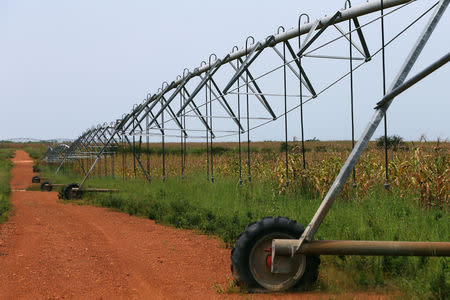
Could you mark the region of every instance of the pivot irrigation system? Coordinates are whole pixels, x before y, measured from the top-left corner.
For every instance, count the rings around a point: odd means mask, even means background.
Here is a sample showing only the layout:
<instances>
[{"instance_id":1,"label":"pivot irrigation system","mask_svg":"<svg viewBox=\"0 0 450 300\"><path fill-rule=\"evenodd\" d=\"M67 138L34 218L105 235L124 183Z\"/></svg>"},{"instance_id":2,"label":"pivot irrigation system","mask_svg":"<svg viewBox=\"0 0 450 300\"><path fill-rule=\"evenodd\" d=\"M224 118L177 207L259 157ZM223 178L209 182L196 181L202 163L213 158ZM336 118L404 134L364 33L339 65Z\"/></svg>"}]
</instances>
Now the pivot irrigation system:
<instances>
[{"instance_id":1,"label":"pivot irrigation system","mask_svg":"<svg viewBox=\"0 0 450 300\"><path fill-rule=\"evenodd\" d=\"M300 15L297 26L289 30L279 27L277 33L259 41L250 36L241 50L235 45L230 53L221 58L214 54L192 71L187 69L173 81L164 83L156 93L150 94L119 120L99 125L86 130L71 145L59 145L48 149L43 158L45 162L57 164L56 176L66 163L78 164L85 176L80 182L63 185L62 196L67 199L79 198L85 192L113 192L118 190L84 188L84 184L95 168L101 173L103 161L105 174L110 162L113 177L115 158L120 147L128 146L133 154L134 173L138 168L149 182L153 180L148 156L145 165L142 161L141 149L144 137L148 148L150 138L160 139L162 150L162 181L166 179L165 146L168 140L180 142L180 177L185 178L187 140L206 141L206 179L214 183L214 143L220 139L236 138L238 143L239 184L252 181L252 164L250 147L252 131L280 119L284 121L284 139L288 143L288 118L299 112L303 166L306 167L304 140L304 104L318 102L321 95L348 77L350 84L351 133L353 149L311 221L305 228L295 222L283 217L268 217L250 224L239 237L231 253L233 277L251 290L264 288L273 291L285 290L300 285L307 289L317 278L320 255L444 256L450 256L450 242L349 241L334 241L314 240L315 235L347 179L352 173L354 185L354 167L383 119L387 137L386 113L394 98L450 61L450 52L413 76L408 76L444 13L450 0L431 1L419 0L372 0L353 7L347 0L344 8L320 19L312 20L305 14ZM375 111L359 139L355 140L353 102L354 88L353 79L357 70L372 62L376 55L382 55L383 97L374 106ZM385 50L422 18L429 18L419 35L391 84L387 89L385 66ZM315 76L304 64L305 60L335 61L348 62L345 72L323 84L327 76ZM392 17L403 8L412 6L416 9L416 17L393 35L393 39L385 40L384 19ZM367 26L381 24L381 41L371 48L364 32ZM336 43L345 43L347 56L317 53ZM41 190L51 190L53 178L41 184ZM289 185L288 158L289 150L286 146L286 185ZM282 92L267 91L276 85L281 88ZM371 17L368 22L360 23L361 16ZM387 171L385 187L390 187ZM333 32L338 36L329 38L329 32ZM275 66L269 65L276 59Z\"/></svg>"}]
</instances>

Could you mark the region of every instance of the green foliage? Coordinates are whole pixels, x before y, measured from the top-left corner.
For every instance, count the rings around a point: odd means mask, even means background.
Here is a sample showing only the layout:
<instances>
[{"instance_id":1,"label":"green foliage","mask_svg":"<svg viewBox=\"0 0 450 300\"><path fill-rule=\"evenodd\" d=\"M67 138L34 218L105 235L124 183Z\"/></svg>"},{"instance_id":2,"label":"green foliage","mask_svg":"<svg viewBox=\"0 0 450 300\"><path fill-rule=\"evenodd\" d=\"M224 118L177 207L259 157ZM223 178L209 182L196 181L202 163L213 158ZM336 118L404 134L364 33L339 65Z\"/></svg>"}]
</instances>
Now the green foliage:
<instances>
[{"instance_id":1,"label":"green foliage","mask_svg":"<svg viewBox=\"0 0 450 300\"><path fill-rule=\"evenodd\" d=\"M154 155L162 155L163 151L161 146L151 146L147 148L143 143L139 149L138 142L136 144L135 152L142 155L148 153ZM223 146L218 143L213 145L213 152L215 155L230 154L234 154L238 153L238 147L231 147ZM190 146L185 150L186 154L191 155L202 155L206 154L206 145L201 144L197 146ZM169 144L169 145L165 147L164 151L166 155L181 155L181 150L180 145ZM262 147L251 147L250 152L254 153L265 152L269 152L274 151L270 148ZM132 153L131 148L127 146L125 147L120 146L117 150L118 153ZM247 149L245 146L245 152ZM209 147L208 151L211 151Z\"/></svg>"},{"instance_id":2,"label":"green foliage","mask_svg":"<svg viewBox=\"0 0 450 300\"><path fill-rule=\"evenodd\" d=\"M0 151L0 223L6 221L8 217L9 211L11 208L11 204L9 200L9 195L10 191L9 184L10 178L11 176L9 171L12 165L9 159L12 157L13 153L12 149L2 148Z\"/></svg>"},{"instance_id":3,"label":"green foliage","mask_svg":"<svg viewBox=\"0 0 450 300\"><path fill-rule=\"evenodd\" d=\"M29 154L31 158L35 160L39 160L41 158L48 148L48 146L44 144L36 143L31 143L27 145L22 149L25 151Z\"/></svg>"},{"instance_id":4,"label":"green foliage","mask_svg":"<svg viewBox=\"0 0 450 300\"><path fill-rule=\"evenodd\" d=\"M391 135L393 136L388 136L387 135L386 140L384 136L380 136L380 137L376 139L376 144L377 148L383 148L385 147L385 143L387 144L387 148L392 150L395 151L399 150L404 144L403 138L397 135Z\"/></svg>"},{"instance_id":5,"label":"green foliage","mask_svg":"<svg viewBox=\"0 0 450 300\"><path fill-rule=\"evenodd\" d=\"M292 150L293 146L285 142L281 142L280 144L279 151L282 152L286 151L288 149L290 151Z\"/></svg>"},{"instance_id":6,"label":"green foliage","mask_svg":"<svg viewBox=\"0 0 450 300\"><path fill-rule=\"evenodd\" d=\"M441 268L434 275L431 279L430 282L431 299L450 299L450 268L448 264L448 260L442 260Z\"/></svg>"},{"instance_id":7,"label":"green foliage","mask_svg":"<svg viewBox=\"0 0 450 300\"><path fill-rule=\"evenodd\" d=\"M323 145L320 145L315 147L315 152L327 152L327 148Z\"/></svg>"}]
</instances>

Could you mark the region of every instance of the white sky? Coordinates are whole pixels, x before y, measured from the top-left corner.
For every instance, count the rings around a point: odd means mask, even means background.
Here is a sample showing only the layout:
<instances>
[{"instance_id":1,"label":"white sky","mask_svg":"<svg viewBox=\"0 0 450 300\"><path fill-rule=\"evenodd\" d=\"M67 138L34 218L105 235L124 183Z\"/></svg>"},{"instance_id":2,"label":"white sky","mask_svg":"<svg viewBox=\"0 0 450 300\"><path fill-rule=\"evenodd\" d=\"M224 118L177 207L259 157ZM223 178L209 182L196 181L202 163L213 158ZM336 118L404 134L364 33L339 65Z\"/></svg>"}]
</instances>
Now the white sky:
<instances>
[{"instance_id":1,"label":"white sky","mask_svg":"<svg viewBox=\"0 0 450 300\"><path fill-rule=\"evenodd\" d=\"M0 139L24 137L35 138L75 138L85 129L101 122L115 120L145 98L148 92L155 93L163 81L173 81L186 67L193 70L214 51L221 59L235 45L243 48L247 35L253 35L257 41L275 33L279 25L289 28L297 26L299 13L306 12L314 19L331 14L343 7L344 1L271 1L267 0L235 1L121 1L105 0L49 1L0 0ZM448 87L450 83L450 68L448 64L397 98L388 113L389 134L397 134L408 140L417 140L423 133L430 139L450 137L450 107ZM322 140L350 139L348 79L305 106L305 138L317 137ZM373 106L382 96L380 54L355 75L355 94L356 138L360 135L373 113ZM450 47L450 12L447 11L412 71L412 75L448 52ZM389 85L430 15L414 26L400 39L386 49L387 71L387 85ZM319 89L348 70L348 62L305 59L305 66L312 82ZM391 38L435 1L419 0L408 7L386 18L386 41ZM252 140L283 140L283 121L279 120L252 133ZM371 53L380 47L380 23L376 22L364 29ZM262 73L262 66L280 64L273 51L267 50L255 64L253 71L255 75ZM282 78L280 74L260 83L265 91L281 92ZM299 136L298 111L289 116L289 139ZM340 42L320 54L348 55L348 43ZM337 30L329 29L321 41L337 36ZM369 21L379 13L360 18L361 24ZM271 100L275 108L283 99ZM382 135L381 125L374 137ZM364 1L353 1L353 7ZM295 85L289 84L294 94ZM340 27L347 28L347 22Z\"/></svg>"}]
</instances>

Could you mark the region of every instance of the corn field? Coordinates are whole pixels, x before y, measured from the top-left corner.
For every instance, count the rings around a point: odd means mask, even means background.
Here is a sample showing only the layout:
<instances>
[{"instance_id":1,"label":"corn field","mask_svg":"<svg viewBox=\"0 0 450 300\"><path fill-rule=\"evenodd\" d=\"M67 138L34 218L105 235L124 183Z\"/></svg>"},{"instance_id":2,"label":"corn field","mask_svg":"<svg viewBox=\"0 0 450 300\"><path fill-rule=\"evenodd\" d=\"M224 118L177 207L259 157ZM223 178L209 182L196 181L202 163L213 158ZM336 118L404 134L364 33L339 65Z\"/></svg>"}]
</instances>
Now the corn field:
<instances>
[{"instance_id":1,"label":"corn field","mask_svg":"<svg viewBox=\"0 0 450 300\"><path fill-rule=\"evenodd\" d=\"M288 170L286 175L285 145L275 142L262 142L252 143L251 154L251 173L252 181L272 182L275 192L281 194L299 190L311 193L318 197L323 198L339 171L351 150L351 143L346 141L329 142L311 141L306 143L306 165L304 169L301 147L296 142L289 143ZM409 197L414 196L424 208L437 207L448 210L449 206L449 158L450 142L405 142L395 151L390 150L388 164L390 188L398 190L402 196ZM359 200L373 189L385 185L385 171L384 150L379 148L372 142L355 167L355 181L350 177L341 194L341 198ZM141 169L129 151L123 151L102 159L97 165L94 171L94 176L114 176L123 180L143 176ZM213 159L214 167L214 175L219 181L221 177L235 177L239 183L239 157L236 143L216 143ZM188 180L190 176L204 176L206 180L212 176L210 167L207 174L207 164L211 164L211 158L207 161L205 145L201 143L192 143L187 146L187 153L183 175ZM149 171L152 180L161 180L163 175L162 170L163 158L158 144L149 144L150 152L145 152L147 145L142 144L139 156L144 168ZM166 145L165 162L165 177L181 176L182 155L178 144L170 143ZM243 183L248 182L247 148L242 144L241 163L241 171ZM80 163L73 163L72 167L77 172L82 173ZM89 166L92 160L84 159L82 165Z\"/></svg>"}]
</instances>

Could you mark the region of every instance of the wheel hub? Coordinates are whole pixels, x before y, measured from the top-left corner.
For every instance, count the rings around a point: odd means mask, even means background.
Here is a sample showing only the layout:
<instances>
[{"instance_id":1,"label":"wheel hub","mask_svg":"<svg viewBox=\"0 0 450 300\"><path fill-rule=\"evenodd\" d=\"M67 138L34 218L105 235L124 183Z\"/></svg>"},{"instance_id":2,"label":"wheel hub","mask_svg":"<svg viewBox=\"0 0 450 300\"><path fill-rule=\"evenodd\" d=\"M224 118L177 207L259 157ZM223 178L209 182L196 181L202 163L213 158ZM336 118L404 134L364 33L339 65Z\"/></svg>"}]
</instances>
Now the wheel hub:
<instances>
[{"instance_id":1,"label":"wheel hub","mask_svg":"<svg viewBox=\"0 0 450 300\"><path fill-rule=\"evenodd\" d=\"M271 272L271 267L272 263L271 258L271 248L272 240L278 238L285 238L289 239L294 237L284 233L271 233L260 238L254 245L251 251L249 259L249 266L253 276L258 283L258 284L267 289L274 291L286 290L295 285L302 276L305 270L306 264L306 257L302 255L295 256L292 261L291 271L285 274L276 274Z\"/></svg>"},{"instance_id":2,"label":"wheel hub","mask_svg":"<svg viewBox=\"0 0 450 300\"><path fill-rule=\"evenodd\" d=\"M268 253L266 257L266 266L270 269L271 269L272 261L272 257L271 252L272 254L271 248L267 248L263 250Z\"/></svg>"}]
</instances>

